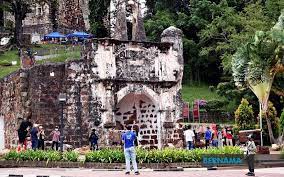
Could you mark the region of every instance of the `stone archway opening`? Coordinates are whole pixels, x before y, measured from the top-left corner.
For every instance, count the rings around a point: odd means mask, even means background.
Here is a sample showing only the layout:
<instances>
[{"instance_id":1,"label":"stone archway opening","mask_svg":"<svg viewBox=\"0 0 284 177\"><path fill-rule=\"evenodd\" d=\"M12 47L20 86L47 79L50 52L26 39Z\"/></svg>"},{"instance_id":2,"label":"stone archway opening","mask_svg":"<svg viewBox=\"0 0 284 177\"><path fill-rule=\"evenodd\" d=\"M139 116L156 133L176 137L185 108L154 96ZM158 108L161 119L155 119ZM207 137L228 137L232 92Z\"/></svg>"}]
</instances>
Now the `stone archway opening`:
<instances>
[{"instance_id":1,"label":"stone archway opening","mask_svg":"<svg viewBox=\"0 0 284 177\"><path fill-rule=\"evenodd\" d=\"M123 97L116 106L116 110L115 115L116 125L115 130L125 130L129 126L133 127L136 132L138 136L138 145L145 147L154 148L158 148L158 107L155 103L150 97L145 94L141 93L137 94L131 93Z\"/></svg>"}]
</instances>

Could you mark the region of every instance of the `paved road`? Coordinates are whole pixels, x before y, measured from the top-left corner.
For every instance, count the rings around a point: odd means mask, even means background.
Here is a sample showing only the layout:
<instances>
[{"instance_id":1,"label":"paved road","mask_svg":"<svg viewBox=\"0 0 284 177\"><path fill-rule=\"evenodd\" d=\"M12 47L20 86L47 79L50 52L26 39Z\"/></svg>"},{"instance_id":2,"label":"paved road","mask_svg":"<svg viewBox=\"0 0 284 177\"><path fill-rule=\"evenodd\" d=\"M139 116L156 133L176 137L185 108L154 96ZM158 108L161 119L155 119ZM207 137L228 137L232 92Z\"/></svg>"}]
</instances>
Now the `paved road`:
<instances>
[{"instance_id":1,"label":"paved road","mask_svg":"<svg viewBox=\"0 0 284 177\"><path fill-rule=\"evenodd\" d=\"M81 169L40 169L20 168L8 169L2 168L4 169L0 169L0 177L8 177L9 174L20 175L24 177L48 176L51 177L125 177L124 171L105 171L101 170ZM185 171L175 172L154 172L151 170L142 170L140 176L143 177L201 177L245 177L246 170L242 169L230 170L220 170L208 171L205 169L201 168L199 169L185 169ZM284 177L284 168L268 168L264 169L256 169L256 177ZM134 176L132 173L130 176Z\"/></svg>"}]
</instances>

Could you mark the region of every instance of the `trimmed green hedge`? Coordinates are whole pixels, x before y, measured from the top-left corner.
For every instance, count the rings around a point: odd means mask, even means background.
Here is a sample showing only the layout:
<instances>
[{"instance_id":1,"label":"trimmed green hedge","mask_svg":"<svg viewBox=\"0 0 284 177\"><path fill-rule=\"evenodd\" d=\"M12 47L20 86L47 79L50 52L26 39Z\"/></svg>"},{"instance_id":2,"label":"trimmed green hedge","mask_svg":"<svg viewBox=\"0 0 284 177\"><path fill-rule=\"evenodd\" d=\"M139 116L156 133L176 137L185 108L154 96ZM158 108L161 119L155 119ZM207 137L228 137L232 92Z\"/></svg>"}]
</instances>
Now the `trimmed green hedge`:
<instances>
[{"instance_id":1,"label":"trimmed green hedge","mask_svg":"<svg viewBox=\"0 0 284 177\"><path fill-rule=\"evenodd\" d=\"M184 150L186 149L173 149L153 150L149 150L137 149L136 151L137 157L137 161L140 163L169 163L192 162L200 162L203 154L243 154L243 151L238 147L231 147L227 146L220 149L213 148L208 150L204 149ZM86 154L86 162L112 163L122 163L125 161L123 152L122 150L104 149L105 150L95 151Z\"/></svg>"},{"instance_id":2,"label":"trimmed green hedge","mask_svg":"<svg viewBox=\"0 0 284 177\"><path fill-rule=\"evenodd\" d=\"M4 158L6 160L26 161L61 161L76 162L79 156L79 154L74 152L65 152L62 154L58 151L45 151L39 150L35 151L31 150L26 150L28 151L24 151L20 152L12 151L5 155Z\"/></svg>"},{"instance_id":3,"label":"trimmed green hedge","mask_svg":"<svg viewBox=\"0 0 284 177\"><path fill-rule=\"evenodd\" d=\"M172 149L154 150L136 149L137 159L138 163L170 163L193 162L200 162L203 154L243 154L243 151L238 147L231 147L227 146L219 149L215 148L207 149L209 150L203 149L186 150L184 149ZM30 150L20 152L12 151L5 155L4 158L5 160L28 161L56 161L77 162L78 160L79 154L75 152L65 152L62 154L58 151L42 151L40 150L36 151ZM85 158L85 162L106 163L124 163L125 161L124 154L122 149L105 149L97 151L93 151L86 154Z\"/></svg>"}]
</instances>

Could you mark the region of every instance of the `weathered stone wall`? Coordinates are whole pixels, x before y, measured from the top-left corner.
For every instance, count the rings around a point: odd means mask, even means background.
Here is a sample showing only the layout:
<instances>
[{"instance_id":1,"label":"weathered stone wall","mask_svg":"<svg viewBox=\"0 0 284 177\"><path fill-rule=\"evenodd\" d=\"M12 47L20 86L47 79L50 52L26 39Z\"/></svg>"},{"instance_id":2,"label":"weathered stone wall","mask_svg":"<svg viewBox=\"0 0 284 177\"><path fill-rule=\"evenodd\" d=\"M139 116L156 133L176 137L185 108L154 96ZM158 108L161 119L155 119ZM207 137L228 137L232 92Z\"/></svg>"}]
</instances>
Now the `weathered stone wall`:
<instances>
[{"instance_id":1,"label":"weathered stone wall","mask_svg":"<svg viewBox=\"0 0 284 177\"><path fill-rule=\"evenodd\" d=\"M57 14L58 30L63 33L69 33L80 30L89 30L90 26L88 17L90 12L89 11L89 0L58 0L58 10ZM35 4L31 7L31 13L28 13L26 18L23 21L23 33L37 33L43 35L45 35L53 31L53 26L52 22L50 18L50 8L49 3L42 2ZM6 26L9 21L15 22L14 16L10 13L6 12L4 15L4 22Z\"/></svg>"},{"instance_id":2,"label":"weathered stone wall","mask_svg":"<svg viewBox=\"0 0 284 177\"><path fill-rule=\"evenodd\" d=\"M130 41L129 42L110 39L102 39L86 44L82 59L59 64L38 65L26 70L21 70L13 77L6 78L1 84L2 94L0 98L1 102L1 112L7 125L6 130L7 141L6 146L14 144L16 139L15 133L17 126L14 122L20 117L32 116L32 121L43 125L48 135L59 122L61 108L57 100L60 92L67 93L67 102L64 108L64 120L65 142L78 147L88 143L88 136L92 128L96 128L100 135L100 146L119 144L120 133L128 126L132 126L137 131L139 138L139 144L151 148L160 147L169 142L176 144L183 138L181 129L177 124L181 116L182 103L180 91L183 72L182 49L180 42L181 34L175 32L176 28L169 28L172 32L170 38L165 31L164 36L178 43L168 43L166 38L163 43L138 42ZM49 73L54 73L53 78ZM178 40L173 40L174 36Z\"/></svg>"},{"instance_id":3,"label":"weathered stone wall","mask_svg":"<svg viewBox=\"0 0 284 177\"><path fill-rule=\"evenodd\" d=\"M17 143L17 130L19 121L18 118L22 118L26 115L25 106L26 108L25 101L25 100L27 96L25 86L24 82L25 83L26 83L24 78L22 78L20 72L17 72L17 73L10 74L12 75L6 77L5 79L0 81L0 98L1 96L0 103L0 116L4 117L5 142L5 146L9 148L14 147Z\"/></svg>"},{"instance_id":4,"label":"weathered stone wall","mask_svg":"<svg viewBox=\"0 0 284 177\"><path fill-rule=\"evenodd\" d=\"M83 11L81 10L86 10L86 4L80 4L82 3L81 1L83 0L60 0L58 1L59 7L58 17L59 21L59 26L63 26L70 29L75 30L86 30L85 22L86 20L86 15L83 15ZM83 5L83 8L80 7Z\"/></svg>"}]
</instances>

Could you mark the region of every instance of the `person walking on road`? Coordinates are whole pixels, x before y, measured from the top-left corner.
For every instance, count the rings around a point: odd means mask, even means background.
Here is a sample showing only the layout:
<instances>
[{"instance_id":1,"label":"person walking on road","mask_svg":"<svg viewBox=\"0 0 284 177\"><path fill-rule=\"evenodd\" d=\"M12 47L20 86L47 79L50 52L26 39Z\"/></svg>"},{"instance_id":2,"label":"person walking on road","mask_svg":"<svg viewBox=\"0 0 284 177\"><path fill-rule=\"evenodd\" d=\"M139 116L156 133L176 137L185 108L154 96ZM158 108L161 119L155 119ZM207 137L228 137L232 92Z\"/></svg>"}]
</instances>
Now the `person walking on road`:
<instances>
[{"instance_id":1,"label":"person walking on road","mask_svg":"<svg viewBox=\"0 0 284 177\"><path fill-rule=\"evenodd\" d=\"M132 163L134 169L135 175L139 175L140 174L138 170L136 159L136 155L134 143L136 139L136 134L130 129L132 129L130 125L129 127L128 125L127 130L122 136L122 141L124 144L124 152L126 163L126 173L124 174L129 175L130 173L130 161L131 159Z\"/></svg>"},{"instance_id":2,"label":"person walking on road","mask_svg":"<svg viewBox=\"0 0 284 177\"><path fill-rule=\"evenodd\" d=\"M254 169L254 156L256 152L256 146L253 140L253 136L252 134L248 136L248 140L246 144L246 159L248 164L249 172L245 175L250 176L255 176Z\"/></svg>"}]
</instances>

